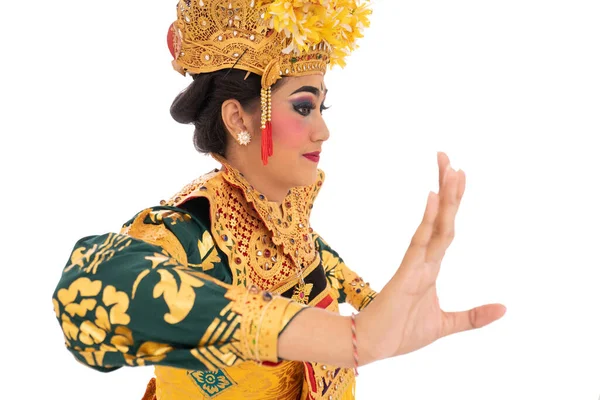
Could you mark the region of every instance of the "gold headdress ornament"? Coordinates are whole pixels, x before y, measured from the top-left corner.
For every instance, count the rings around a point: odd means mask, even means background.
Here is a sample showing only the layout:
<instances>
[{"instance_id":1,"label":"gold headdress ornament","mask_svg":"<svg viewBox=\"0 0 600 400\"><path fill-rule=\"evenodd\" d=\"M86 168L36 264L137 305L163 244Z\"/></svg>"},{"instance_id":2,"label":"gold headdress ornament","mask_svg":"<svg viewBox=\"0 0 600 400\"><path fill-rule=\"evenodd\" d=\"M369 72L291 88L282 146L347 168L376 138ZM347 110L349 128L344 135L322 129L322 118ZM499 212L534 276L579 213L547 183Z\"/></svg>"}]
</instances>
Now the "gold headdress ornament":
<instances>
[{"instance_id":1,"label":"gold headdress ornament","mask_svg":"<svg viewBox=\"0 0 600 400\"><path fill-rule=\"evenodd\" d=\"M243 70L261 75L261 100L262 158L265 165L272 152L270 95L272 85L283 76L299 76L326 72L328 66L345 65L345 57L357 48L356 39L362 37L362 29L369 26L368 17L372 11L366 6L369 0L180 0L177 6L177 19L169 29L168 42L173 58L173 68L185 76L188 73L197 74L232 68Z\"/></svg>"}]
</instances>

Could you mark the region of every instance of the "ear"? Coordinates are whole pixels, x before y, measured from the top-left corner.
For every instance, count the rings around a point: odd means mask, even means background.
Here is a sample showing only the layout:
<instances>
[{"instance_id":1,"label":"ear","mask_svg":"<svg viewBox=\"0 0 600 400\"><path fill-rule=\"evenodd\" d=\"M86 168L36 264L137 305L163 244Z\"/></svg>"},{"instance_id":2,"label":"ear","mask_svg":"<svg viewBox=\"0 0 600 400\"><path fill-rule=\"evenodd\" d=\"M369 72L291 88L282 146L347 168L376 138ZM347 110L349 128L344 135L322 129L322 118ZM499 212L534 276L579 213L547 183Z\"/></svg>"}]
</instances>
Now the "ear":
<instances>
[{"instance_id":1,"label":"ear","mask_svg":"<svg viewBox=\"0 0 600 400\"><path fill-rule=\"evenodd\" d=\"M239 101L233 99L229 99L224 101L221 108L222 119L229 134L235 139L236 139L239 132L244 131L248 131L249 129L245 122L249 120L249 116L243 109Z\"/></svg>"}]
</instances>

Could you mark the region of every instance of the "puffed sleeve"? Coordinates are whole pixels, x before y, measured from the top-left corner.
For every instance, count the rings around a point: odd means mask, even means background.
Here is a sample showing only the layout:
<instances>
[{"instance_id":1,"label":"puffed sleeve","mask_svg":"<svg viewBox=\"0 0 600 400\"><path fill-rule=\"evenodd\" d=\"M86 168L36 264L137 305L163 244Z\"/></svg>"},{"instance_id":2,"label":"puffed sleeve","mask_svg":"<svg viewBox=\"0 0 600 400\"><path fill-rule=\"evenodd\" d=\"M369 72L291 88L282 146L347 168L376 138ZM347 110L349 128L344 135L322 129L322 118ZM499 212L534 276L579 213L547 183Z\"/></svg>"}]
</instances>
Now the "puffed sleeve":
<instances>
[{"instance_id":1,"label":"puffed sleeve","mask_svg":"<svg viewBox=\"0 0 600 400\"><path fill-rule=\"evenodd\" d=\"M248 288L231 286L226 257L218 250L206 225L183 210L170 207L157 207L144 210L123 226L121 232L86 237L77 241L52 297L56 317L63 331L67 348L77 360L97 370L108 372L124 366L165 365L189 369L217 369L235 365L246 360L278 362L277 339L288 324L305 306L285 298L260 291L255 287Z\"/></svg>"},{"instance_id":2,"label":"puffed sleeve","mask_svg":"<svg viewBox=\"0 0 600 400\"><path fill-rule=\"evenodd\" d=\"M367 307L376 296L377 292L370 287L369 283L367 283L346 265L338 253L331 248L317 233L313 234L315 242L315 248L319 251L326 276L333 291L333 296L341 303L347 302L358 311L360 311Z\"/></svg>"}]
</instances>

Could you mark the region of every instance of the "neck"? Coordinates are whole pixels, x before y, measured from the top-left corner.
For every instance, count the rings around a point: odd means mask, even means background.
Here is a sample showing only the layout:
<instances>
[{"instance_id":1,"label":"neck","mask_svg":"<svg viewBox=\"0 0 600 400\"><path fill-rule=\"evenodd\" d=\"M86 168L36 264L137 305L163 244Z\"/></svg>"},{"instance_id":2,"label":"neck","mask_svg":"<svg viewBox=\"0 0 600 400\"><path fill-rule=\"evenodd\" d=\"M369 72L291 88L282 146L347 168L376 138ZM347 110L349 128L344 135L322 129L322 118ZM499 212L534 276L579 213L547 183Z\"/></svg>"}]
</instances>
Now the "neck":
<instances>
[{"instance_id":1,"label":"neck","mask_svg":"<svg viewBox=\"0 0 600 400\"><path fill-rule=\"evenodd\" d=\"M281 205L291 188L273 181L273 179L268 177L267 170L268 167L263 165L260 159L256 160L259 162L250 162L233 156L226 159L228 164L243 174L244 178L260 193L264 195L267 200Z\"/></svg>"}]
</instances>

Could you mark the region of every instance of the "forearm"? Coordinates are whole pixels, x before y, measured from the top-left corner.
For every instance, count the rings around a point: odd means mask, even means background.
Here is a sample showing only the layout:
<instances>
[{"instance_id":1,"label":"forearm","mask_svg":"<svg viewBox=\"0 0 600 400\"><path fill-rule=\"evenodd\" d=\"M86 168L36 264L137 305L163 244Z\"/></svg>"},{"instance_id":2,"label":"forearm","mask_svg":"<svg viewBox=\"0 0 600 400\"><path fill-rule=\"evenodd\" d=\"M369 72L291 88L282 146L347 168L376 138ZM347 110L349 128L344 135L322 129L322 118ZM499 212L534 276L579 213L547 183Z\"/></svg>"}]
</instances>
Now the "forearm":
<instances>
[{"instance_id":1,"label":"forearm","mask_svg":"<svg viewBox=\"0 0 600 400\"><path fill-rule=\"evenodd\" d=\"M350 368L354 367L351 321L350 317L343 316L318 308L307 308L298 314L289 324L279 337L278 344L278 353L280 358L288 360L314 362ZM359 360L359 365L364 365L376 361L369 353L369 346L366 340L361 340L361 336L365 338L363 326L357 320L357 340Z\"/></svg>"}]
</instances>

